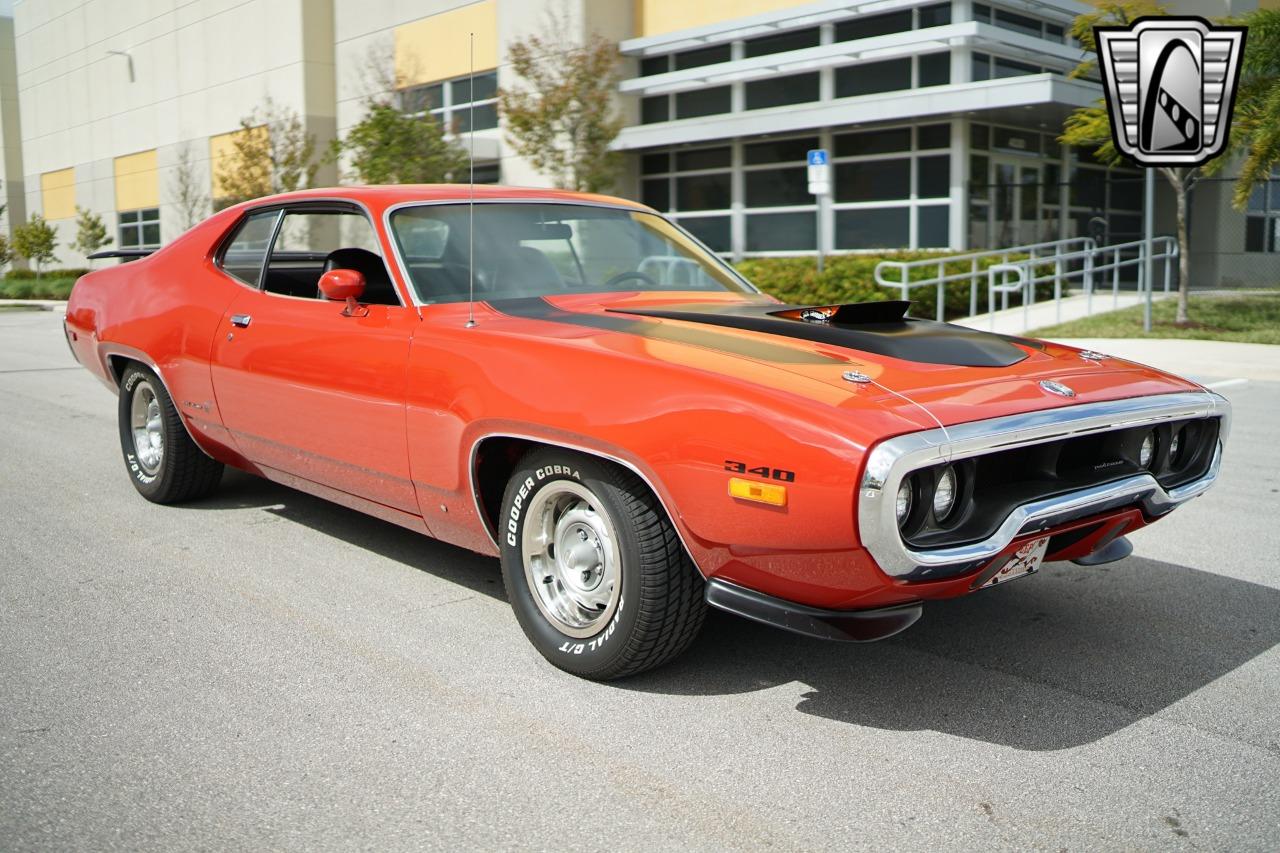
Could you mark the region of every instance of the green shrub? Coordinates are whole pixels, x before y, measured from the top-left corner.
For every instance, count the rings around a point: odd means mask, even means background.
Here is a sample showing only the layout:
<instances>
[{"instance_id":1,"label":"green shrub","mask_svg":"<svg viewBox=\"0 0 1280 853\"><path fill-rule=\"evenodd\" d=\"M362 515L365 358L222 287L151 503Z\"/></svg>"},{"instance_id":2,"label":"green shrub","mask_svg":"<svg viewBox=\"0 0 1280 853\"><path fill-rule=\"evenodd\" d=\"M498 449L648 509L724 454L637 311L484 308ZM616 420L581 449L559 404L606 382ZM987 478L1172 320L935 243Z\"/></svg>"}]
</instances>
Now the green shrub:
<instances>
[{"instance_id":1,"label":"green shrub","mask_svg":"<svg viewBox=\"0 0 1280 853\"><path fill-rule=\"evenodd\" d=\"M38 280L34 278L7 278L0 281L0 298L15 299L67 299L77 279L70 277L46 277Z\"/></svg>"},{"instance_id":2,"label":"green shrub","mask_svg":"<svg viewBox=\"0 0 1280 853\"><path fill-rule=\"evenodd\" d=\"M50 269L43 272L42 279L57 278L67 278L76 279L91 271L85 268L66 268L64 269ZM15 268L8 271L5 276L6 279L13 279L24 280L37 278L36 271L28 269Z\"/></svg>"},{"instance_id":3,"label":"green shrub","mask_svg":"<svg viewBox=\"0 0 1280 853\"><path fill-rule=\"evenodd\" d=\"M919 251L903 251L874 255L840 255L827 257L824 270L820 275L816 269L816 259L811 257L746 258L734 267L763 291L787 303L821 305L868 301L882 301L902 298L899 288L876 285L874 273L877 264L884 259L906 261L944 257L951 253ZM951 318L969 316L970 286L968 278L947 284L945 299L946 317ZM936 317L936 287L928 286L911 289L912 316L931 318ZM978 278L978 311L985 312L987 305L987 284L985 275ZM936 266L930 265L912 271L910 281L924 280L936 275ZM947 274L970 272L970 262L946 264ZM1037 287L1038 299L1052 294L1052 284ZM1001 259L993 258L979 261L978 270L984 270ZM1020 295L1011 296L1010 305L1020 304ZM885 276L896 279L898 272L891 269Z\"/></svg>"}]
</instances>

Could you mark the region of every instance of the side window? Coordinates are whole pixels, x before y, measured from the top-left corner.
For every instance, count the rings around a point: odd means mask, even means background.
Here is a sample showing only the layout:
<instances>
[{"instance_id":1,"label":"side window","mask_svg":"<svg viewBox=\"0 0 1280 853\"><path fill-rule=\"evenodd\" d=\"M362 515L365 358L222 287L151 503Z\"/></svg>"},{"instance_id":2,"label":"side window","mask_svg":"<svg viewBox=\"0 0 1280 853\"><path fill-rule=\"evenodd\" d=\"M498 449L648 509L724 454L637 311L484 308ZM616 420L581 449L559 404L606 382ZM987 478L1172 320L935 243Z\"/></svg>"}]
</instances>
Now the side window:
<instances>
[{"instance_id":1,"label":"side window","mask_svg":"<svg viewBox=\"0 0 1280 853\"><path fill-rule=\"evenodd\" d=\"M279 212L273 210L250 215L240 225L222 254L221 265L225 272L251 287L258 288L263 263Z\"/></svg>"},{"instance_id":2,"label":"side window","mask_svg":"<svg viewBox=\"0 0 1280 853\"><path fill-rule=\"evenodd\" d=\"M330 210L300 209L286 210L270 254L263 290L281 295L312 299L319 298L319 278L328 269L353 269L363 274L366 286L361 303L399 305L400 301L385 266L372 225L364 215L354 210Z\"/></svg>"}]
</instances>

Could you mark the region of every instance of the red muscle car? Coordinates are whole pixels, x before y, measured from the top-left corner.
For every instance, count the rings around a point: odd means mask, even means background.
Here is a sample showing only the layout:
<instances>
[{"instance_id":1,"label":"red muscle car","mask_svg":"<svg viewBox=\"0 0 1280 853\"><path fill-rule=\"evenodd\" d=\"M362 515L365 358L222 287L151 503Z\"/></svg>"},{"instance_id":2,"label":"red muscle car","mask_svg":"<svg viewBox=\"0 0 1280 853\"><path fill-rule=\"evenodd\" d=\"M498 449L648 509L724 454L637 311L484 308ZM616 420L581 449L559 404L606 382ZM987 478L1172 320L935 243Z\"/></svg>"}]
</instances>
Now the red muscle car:
<instances>
[{"instance_id":1,"label":"red muscle car","mask_svg":"<svg viewBox=\"0 0 1280 853\"><path fill-rule=\"evenodd\" d=\"M864 641L888 637L915 622L925 601L963 595L1035 571L1043 561L1108 562L1130 553L1126 533L1162 517L1213 484L1230 420L1227 401L1192 382L1105 355L908 317L906 302L788 306L762 294L681 228L644 206L610 197L513 188L446 186L394 186L303 191L261 199L219 212L151 256L91 273L76 283L64 329L76 358L117 394L123 462L141 496L161 504L198 499L215 488L229 464L471 550L500 557L507 594L527 637L555 666L592 679L618 678L664 663L690 645L709 605L811 636Z\"/></svg>"}]
</instances>

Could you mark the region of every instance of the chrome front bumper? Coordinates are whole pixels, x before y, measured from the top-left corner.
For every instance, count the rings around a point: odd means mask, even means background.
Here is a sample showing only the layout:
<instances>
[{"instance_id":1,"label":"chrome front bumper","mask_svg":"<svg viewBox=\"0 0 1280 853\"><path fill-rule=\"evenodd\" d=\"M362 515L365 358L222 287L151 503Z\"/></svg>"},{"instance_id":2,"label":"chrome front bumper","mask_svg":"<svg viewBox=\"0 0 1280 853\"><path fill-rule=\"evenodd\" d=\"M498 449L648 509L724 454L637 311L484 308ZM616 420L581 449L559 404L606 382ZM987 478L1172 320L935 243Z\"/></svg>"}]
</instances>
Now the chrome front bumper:
<instances>
[{"instance_id":1,"label":"chrome front bumper","mask_svg":"<svg viewBox=\"0 0 1280 853\"><path fill-rule=\"evenodd\" d=\"M907 434L885 441L871 449L859 491L858 523L861 542L887 575L904 578L931 569L954 566L958 571L1001 553L1015 538L1120 507L1140 505L1149 516L1162 515L1205 491L1216 479L1230 423L1230 404L1221 396L1208 391L1195 391L1070 406ZM979 542L926 550L914 550L901 538L895 512L895 498L902 479L914 470L938 464L1051 441L1165 422L1212 417L1220 418L1218 445L1206 474L1195 481L1166 490L1148 473L1025 504L1014 509L991 537ZM946 577L946 571L931 571L929 577Z\"/></svg>"}]
</instances>

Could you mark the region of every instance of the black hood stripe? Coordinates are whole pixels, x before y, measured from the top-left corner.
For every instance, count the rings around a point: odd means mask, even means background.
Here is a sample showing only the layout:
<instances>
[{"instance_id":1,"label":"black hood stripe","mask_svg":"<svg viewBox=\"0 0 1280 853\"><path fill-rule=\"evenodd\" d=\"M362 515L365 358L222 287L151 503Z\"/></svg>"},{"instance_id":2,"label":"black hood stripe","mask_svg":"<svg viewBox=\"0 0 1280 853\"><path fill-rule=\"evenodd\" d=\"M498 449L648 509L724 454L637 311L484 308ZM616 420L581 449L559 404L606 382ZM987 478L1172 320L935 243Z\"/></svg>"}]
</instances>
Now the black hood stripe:
<instances>
[{"instance_id":1,"label":"black hood stripe","mask_svg":"<svg viewBox=\"0 0 1280 853\"><path fill-rule=\"evenodd\" d=\"M847 361L804 349L751 340L706 328L653 322L649 320L624 317L618 312L604 314L566 311L553 305L540 296L488 301L489 306L500 313L510 316L560 323L696 346L770 363L793 364L847 365Z\"/></svg>"},{"instance_id":2,"label":"black hood stripe","mask_svg":"<svg viewBox=\"0 0 1280 853\"><path fill-rule=\"evenodd\" d=\"M1008 367L1027 358L1029 354L1003 337L947 323L903 317L906 303L877 303L834 306L806 306L748 303L689 305L674 308L648 309L611 309L611 313L675 320L738 329L847 348L871 354L920 363L973 367ZM817 311L829 316L827 321L812 322L798 319L800 312Z\"/></svg>"}]
</instances>

